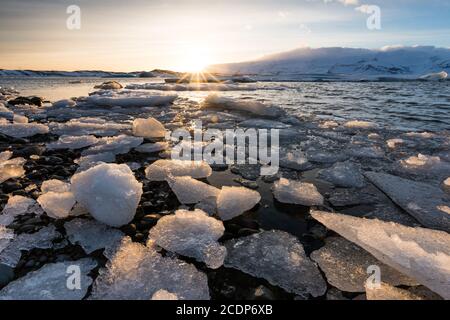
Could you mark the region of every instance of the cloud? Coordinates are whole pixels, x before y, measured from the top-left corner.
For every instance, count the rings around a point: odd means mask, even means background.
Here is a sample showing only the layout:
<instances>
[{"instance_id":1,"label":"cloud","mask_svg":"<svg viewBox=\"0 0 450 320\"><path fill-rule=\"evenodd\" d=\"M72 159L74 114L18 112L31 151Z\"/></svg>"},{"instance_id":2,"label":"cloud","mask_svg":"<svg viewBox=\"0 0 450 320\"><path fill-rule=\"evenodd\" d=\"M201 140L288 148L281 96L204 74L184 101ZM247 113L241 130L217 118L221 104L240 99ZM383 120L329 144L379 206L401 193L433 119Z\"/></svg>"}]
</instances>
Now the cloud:
<instances>
[{"instance_id":1,"label":"cloud","mask_svg":"<svg viewBox=\"0 0 450 320\"><path fill-rule=\"evenodd\" d=\"M359 4L359 0L337 0L341 3L347 6L347 5L356 6Z\"/></svg>"}]
</instances>

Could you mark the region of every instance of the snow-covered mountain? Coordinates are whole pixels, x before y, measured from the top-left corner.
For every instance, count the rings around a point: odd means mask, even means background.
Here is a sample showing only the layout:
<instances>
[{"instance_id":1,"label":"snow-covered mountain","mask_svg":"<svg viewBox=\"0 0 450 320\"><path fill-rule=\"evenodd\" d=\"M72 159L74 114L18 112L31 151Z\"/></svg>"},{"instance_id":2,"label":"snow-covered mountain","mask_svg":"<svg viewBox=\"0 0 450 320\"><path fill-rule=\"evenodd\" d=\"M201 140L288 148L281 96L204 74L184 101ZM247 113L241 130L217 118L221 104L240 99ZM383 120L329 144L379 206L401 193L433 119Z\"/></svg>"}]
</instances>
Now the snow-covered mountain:
<instances>
[{"instance_id":1,"label":"snow-covered mountain","mask_svg":"<svg viewBox=\"0 0 450 320\"><path fill-rule=\"evenodd\" d=\"M45 71L23 70L8 70L0 69L0 77L95 77L110 78L133 77L170 77L179 76L182 74L168 70L156 69L152 71L120 72L112 72L97 70L66 71Z\"/></svg>"},{"instance_id":2,"label":"snow-covered mountain","mask_svg":"<svg viewBox=\"0 0 450 320\"><path fill-rule=\"evenodd\" d=\"M266 56L256 60L247 62L213 65L208 67L209 72L224 74L232 74L253 75L259 78L268 78L284 80L317 78L324 79L370 79L389 78L414 79L428 74L442 72L450 73L450 49L430 46L416 46L412 47L394 46L382 48L378 50L347 48L334 47L326 48L302 48L287 52Z\"/></svg>"}]
</instances>

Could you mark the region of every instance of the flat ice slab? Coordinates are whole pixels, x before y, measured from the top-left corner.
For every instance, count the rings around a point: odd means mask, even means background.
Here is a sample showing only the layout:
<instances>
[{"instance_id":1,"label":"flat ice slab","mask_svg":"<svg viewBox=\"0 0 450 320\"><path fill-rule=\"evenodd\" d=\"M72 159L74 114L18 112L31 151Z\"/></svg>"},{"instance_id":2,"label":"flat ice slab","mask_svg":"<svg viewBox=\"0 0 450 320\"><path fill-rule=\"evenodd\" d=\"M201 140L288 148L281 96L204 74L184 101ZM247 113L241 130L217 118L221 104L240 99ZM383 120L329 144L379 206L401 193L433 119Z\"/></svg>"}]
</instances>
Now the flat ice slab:
<instances>
[{"instance_id":1,"label":"flat ice slab","mask_svg":"<svg viewBox=\"0 0 450 320\"><path fill-rule=\"evenodd\" d=\"M322 277L316 265L305 254L303 247L296 237L282 231L272 230L237 239L233 239L225 243L228 253L225 262L225 266L237 269L256 277L265 279L273 285L278 286L290 292L303 296L310 294L314 297L323 296L326 291L326 283Z\"/></svg>"},{"instance_id":2,"label":"flat ice slab","mask_svg":"<svg viewBox=\"0 0 450 320\"><path fill-rule=\"evenodd\" d=\"M447 232L421 228L413 228L390 222L384 222L374 219L366 219L340 214L317 211L312 211L310 215L327 227L366 250L383 263L416 280L441 296L445 299L450 299L450 236Z\"/></svg>"},{"instance_id":3,"label":"flat ice slab","mask_svg":"<svg viewBox=\"0 0 450 320\"><path fill-rule=\"evenodd\" d=\"M233 187L223 186L217 198L217 213L219 217L223 220L229 220L242 214L247 211L251 209L260 202L261 198L260 194L256 191L243 187Z\"/></svg>"},{"instance_id":4,"label":"flat ice slab","mask_svg":"<svg viewBox=\"0 0 450 320\"><path fill-rule=\"evenodd\" d=\"M152 181L163 181L167 179L169 175L176 176L189 176L196 179L205 178L212 174L212 169L208 163L204 161L189 161L169 159L162 159L156 161L146 168L145 172L146 174L146 178Z\"/></svg>"},{"instance_id":5,"label":"flat ice slab","mask_svg":"<svg viewBox=\"0 0 450 320\"><path fill-rule=\"evenodd\" d=\"M450 198L438 187L424 183L414 181L383 173L367 172L365 174L367 178L385 193L398 205L415 218L426 227L442 230L450 232L450 214L443 209L450 206Z\"/></svg>"},{"instance_id":6,"label":"flat ice slab","mask_svg":"<svg viewBox=\"0 0 450 320\"><path fill-rule=\"evenodd\" d=\"M272 190L274 195L277 200L283 203L296 204L305 206L309 206L322 205L324 200L322 195L318 191L314 185L309 183L305 183L298 181L282 178L273 184Z\"/></svg>"}]
</instances>

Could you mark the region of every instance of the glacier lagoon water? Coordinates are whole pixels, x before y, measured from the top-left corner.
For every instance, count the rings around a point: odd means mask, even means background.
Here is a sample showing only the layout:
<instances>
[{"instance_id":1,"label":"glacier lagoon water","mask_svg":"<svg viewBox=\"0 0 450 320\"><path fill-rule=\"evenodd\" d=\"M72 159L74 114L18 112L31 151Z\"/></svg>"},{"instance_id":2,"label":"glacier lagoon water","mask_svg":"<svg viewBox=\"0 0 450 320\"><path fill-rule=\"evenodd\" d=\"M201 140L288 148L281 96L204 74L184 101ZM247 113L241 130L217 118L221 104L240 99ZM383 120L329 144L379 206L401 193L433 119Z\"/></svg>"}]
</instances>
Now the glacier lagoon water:
<instances>
[{"instance_id":1,"label":"glacier lagoon water","mask_svg":"<svg viewBox=\"0 0 450 320\"><path fill-rule=\"evenodd\" d=\"M262 82L255 84L257 90L223 91L219 92L220 96L242 99L255 100L277 105L287 110L290 114L313 120L332 120L343 121L357 119L369 120L392 129L410 131L433 131L450 130L450 82L418 82ZM125 86L129 84L162 83L163 79L145 78L122 78L116 79L94 78L41 78L26 77L22 78L0 78L0 87L13 87L23 95L37 95L52 101L87 95L94 90L93 86L108 80L117 80ZM209 91L177 91L180 97L199 102L212 92ZM161 94L161 91L151 90L145 92Z\"/></svg>"}]
</instances>

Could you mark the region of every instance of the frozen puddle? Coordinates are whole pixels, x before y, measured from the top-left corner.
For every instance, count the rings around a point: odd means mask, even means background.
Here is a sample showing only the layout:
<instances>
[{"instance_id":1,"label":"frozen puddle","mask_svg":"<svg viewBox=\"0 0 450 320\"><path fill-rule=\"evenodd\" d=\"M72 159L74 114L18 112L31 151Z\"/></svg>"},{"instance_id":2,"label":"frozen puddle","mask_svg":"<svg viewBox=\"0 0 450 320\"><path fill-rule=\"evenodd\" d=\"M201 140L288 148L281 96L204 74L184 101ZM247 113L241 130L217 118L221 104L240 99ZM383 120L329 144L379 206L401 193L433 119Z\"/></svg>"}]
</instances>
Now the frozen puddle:
<instances>
[{"instance_id":1,"label":"frozen puddle","mask_svg":"<svg viewBox=\"0 0 450 320\"><path fill-rule=\"evenodd\" d=\"M272 230L274 231L266 231L246 237L231 240L225 243L228 253L225 262L225 266L237 269L258 278L264 278L273 285L278 286L290 292L303 296L310 294L314 297L324 296L327 286L316 265L306 256L302 245L294 236L282 231Z\"/></svg>"},{"instance_id":2,"label":"frozen puddle","mask_svg":"<svg viewBox=\"0 0 450 320\"><path fill-rule=\"evenodd\" d=\"M405 179L388 174L372 172L365 172L367 178L385 193L398 205L415 218L426 227L442 230L450 232L450 217L449 213L441 209L449 205L450 198L438 187L423 183Z\"/></svg>"},{"instance_id":3,"label":"frozen puddle","mask_svg":"<svg viewBox=\"0 0 450 320\"><path fill-rule=\"evenodd\" d=\"M10 283L0 291L0 300L82 300L86 294L88 289L92 282L92 278L88 276L88 273L97 266L97 261L87 258L76 261L69 261L44 265L41 269L29 273L23 277ZM68 287L68 270L77 266L81 272L80 284L82 288L74 290Z\"/></svg>"},{"instance_id":4,"label":"frozen puddle","mask_svg":"<svg viewBox=\"0 0 450 320\"><path fill-rule=\"evenodd\" d=\"M99 275L94 283L92 293L89 299L96 300L148 300L152 298L155 293L161 290L165 290L175 295L181 300L207 300L210 298L207 278L205 274L199 271L192 265L184 262L175 258L163 257L157 252L153 248L149 248L137 243L131 242L130 238L124 238L117 248L105 250L105 254L109 260L105 268L100 270Z\"/></svg>"},{"instance_id":5,"label":"frozen puddle","mask_svg":"<svg viewBox=\"0 0 450 320\"><path fill-rule=\"evenodd\" d=\"M82 219L75 219L63 224L69 241L73 244L79 244L88 255L99 249L109 248L115 246L125 235L119 230L107 226L94 220Z\"/></svg>"},{"instance_id":6,"label":"frozen puddle","mask_svg":"<svg viewBox=\"0 0 450 320\"><path fill-rule=\"evenodd\" d=\"M327 227L366 250L383 263L416 280L446 299L450 299L450 236L447 232L421 228L413 228L390 222L383 222L378 220L358 218L346 215L326 212L312 211L310 215Z\"/></svg>"},{"instance_id":7,"label":"frozen puddle","mask_svg":"<svg viewBox=\"0 0 450 320\"><path fill-rule=\"evenodd\" d=\"M417 282L380 262L363 249L342 237L328 237L325 246L315 251L311 255L311 259L318 263L319 267L325 273L328 283L342 291L349 292L365 292L365 282L369 276L367 272L369 266L375 265L380 267L382 281L395 285L417 285Z\"/></svg>"},{"instance_id":8,"label":"frozen puddle","mask_svg":"<svg viewBox=\"0 0 450 320\"><path fill-rule=\"evenodd\" d=\"M225 247L221 246L217 241L223 234L225 229L222 222L210 217L201 210L190 211L182 210L177 210L174 215L165 216L158 220L157 225L150 230L149 237L148 246L155 244L165 249L185 256L192 257L199 261L205 262L211 268L215 269L220 267L223 263L226 253Z\"/></svg>"}]
</instances>

